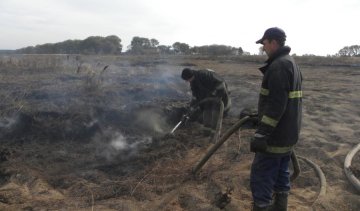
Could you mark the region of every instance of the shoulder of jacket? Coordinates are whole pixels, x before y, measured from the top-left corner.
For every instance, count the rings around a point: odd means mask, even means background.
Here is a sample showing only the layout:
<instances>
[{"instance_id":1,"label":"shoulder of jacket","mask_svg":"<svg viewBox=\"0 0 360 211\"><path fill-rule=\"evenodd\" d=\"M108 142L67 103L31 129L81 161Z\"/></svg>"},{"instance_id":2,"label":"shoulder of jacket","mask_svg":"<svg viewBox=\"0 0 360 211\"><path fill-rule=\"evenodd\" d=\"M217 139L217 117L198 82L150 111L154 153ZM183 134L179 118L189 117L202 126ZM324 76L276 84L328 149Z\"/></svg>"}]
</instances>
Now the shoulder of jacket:
<instances>
[{"instance_id":1,"label":"shoulder of jacket","mask_svg":"<svg viewBox=\"0 0 360 211\"><path fill-rule=\"evenodd\" d=\"M201 70L198 70L195 72L201 75L209 73L208 72L208 71L204 69L199 69Z\"/></svg>"},{"instance_id":2,"label":"shoulder of jacket","mask_svg":"<svg viewBox=\"0 0 360 211\"><path fill-rule=\"evenodd\" d=\"M284 55L274 60L269 67L270 69L274 68L278 68L280 66L287 66L291 64L291 66L294 61L290 55Z\"/></svg>"}]
</instances>

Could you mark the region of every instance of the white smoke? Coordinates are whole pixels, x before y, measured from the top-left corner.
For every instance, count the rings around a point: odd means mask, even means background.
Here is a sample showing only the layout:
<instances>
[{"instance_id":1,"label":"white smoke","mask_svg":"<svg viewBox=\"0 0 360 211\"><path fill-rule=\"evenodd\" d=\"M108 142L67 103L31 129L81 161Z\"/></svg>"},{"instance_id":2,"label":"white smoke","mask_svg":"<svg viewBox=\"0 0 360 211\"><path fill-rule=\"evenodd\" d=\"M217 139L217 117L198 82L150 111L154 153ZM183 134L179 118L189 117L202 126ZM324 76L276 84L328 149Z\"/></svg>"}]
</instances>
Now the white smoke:
<instances>
[{"instance_id":1,"label":"white smoke","mask_svg":"<svg viewBox=\"0 0 360 211\"><path fill-rule=\"evenodd\" d=\"M110 142L110 146L114 148L114 149L118 151L128 149L126 148L131 148L129 144L126 141L125 137L121 134L119 134L115 139Z\"/></svg>"},{"instance_id":2,"label":"white smoke","mask_svg":"<svg viewBox=\"0 0 360 211\"><path fill-rule=\"evenodd\" d=\"M111 136L112 137L110 141L105 145L100 145L99 150L99 154L103 157L104 157L109 161L113 160L117 158L123 159L127 159L137 155L138 151L147 147L152 143L152 138L150 137L126 137L122 134L119 131Z\"/></svg>"},{"instance_id":3,"label":"white smoke","mask_svg":"<svg viewBox=\"0 0 360 211\"><path fill-rule=\"evenodd\" d=\"M166 121L166 117L154 109L146 109L148 110L143 110L138 112L135 120L136 124L143 128L147 130L153 131L157 133L164 133L168 132L169 128L169 127Z\"/></svg>"},{"instance_id":4,"label":"white smoke","mask_svg":"<svg viewBox=\"0 0 360 211\"><path fill-rule=\"evenodd\" d=\"M17 120L14 118L10 118L4 117L6 118L0 119L0 128L10 128L15 124Z\"/></svg>"}]
</instances>

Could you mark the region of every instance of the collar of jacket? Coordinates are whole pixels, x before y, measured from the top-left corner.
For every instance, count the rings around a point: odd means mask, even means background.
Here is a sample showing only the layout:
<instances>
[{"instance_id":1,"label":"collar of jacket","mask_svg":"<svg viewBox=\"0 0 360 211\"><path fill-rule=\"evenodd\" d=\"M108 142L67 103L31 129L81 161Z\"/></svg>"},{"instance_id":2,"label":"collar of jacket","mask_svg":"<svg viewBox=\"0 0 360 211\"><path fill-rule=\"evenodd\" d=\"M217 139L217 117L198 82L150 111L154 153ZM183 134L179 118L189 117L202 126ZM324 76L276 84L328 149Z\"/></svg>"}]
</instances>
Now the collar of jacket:
<instances>
[{"instance_id":1,"label":"collar of jacket","mask_svg":"<svg viewBox=\"0 0 360 211\"><path fill-rule=\"evenodd\" d=\"M291 49L289 46L285 46L281 47L270 57L265 61L266 64L258 69L261 71L264 75L266 71L271 63L276 59L284 55L286 55L290 53Z\"/></svg>"}]
</instances>

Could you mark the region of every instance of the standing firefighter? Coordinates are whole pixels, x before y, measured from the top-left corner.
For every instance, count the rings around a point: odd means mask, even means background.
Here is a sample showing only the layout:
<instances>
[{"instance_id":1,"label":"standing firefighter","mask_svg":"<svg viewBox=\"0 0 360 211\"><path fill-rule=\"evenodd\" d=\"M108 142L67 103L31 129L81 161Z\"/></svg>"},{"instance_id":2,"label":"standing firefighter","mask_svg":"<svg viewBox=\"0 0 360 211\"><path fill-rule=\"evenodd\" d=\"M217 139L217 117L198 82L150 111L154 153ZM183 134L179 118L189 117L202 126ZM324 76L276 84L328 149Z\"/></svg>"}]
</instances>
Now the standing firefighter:
<instances>
[{"instance_id":1,"label":"standing firefighter","mask_svg":"<svg viewBox=\"0 0 360 211\"><path fill-rule=\"evenodd\" d=\"M289 55L290 47L284 46L286 38L285 32L281 28L274 27L266 30L262 38L255 43L261 44L268 57L267 64L259 69L263 75L258 107L259 117L259 126L250 144L250 150L256 153L251 168L250 184L254 203L253 211L264 210L283 211L287 210L288 195L290 190L289 165L290 157L294 146L298 141L301 123L302 107L302 92L301 88L302 78L300 71L293 58Z\"/></svg>"},{"instance_id":2,"label":"standing firefighter","mask_svg":"<svg viewBox=\"0 0 360 211\"><path fill-rule=\"evenodd\" d=\"M193 106L200 102L200 101L210 97L214 98L215 97L221 99L224 105L224 113L227 113L230 109L231 105L231 101L229 97L229 93L225 81L217 74L212 70L208 69L200 70L195 70L188 68L184 68L181 75L182 78L190 83L193 98L189 106ZM219 101L210 101L200 105L200 108L202 112L202 120L204 127L204 131L207 135L211 135L215 133L217 122L219 118L220 106Z\"/></svg>"}]
</instances>

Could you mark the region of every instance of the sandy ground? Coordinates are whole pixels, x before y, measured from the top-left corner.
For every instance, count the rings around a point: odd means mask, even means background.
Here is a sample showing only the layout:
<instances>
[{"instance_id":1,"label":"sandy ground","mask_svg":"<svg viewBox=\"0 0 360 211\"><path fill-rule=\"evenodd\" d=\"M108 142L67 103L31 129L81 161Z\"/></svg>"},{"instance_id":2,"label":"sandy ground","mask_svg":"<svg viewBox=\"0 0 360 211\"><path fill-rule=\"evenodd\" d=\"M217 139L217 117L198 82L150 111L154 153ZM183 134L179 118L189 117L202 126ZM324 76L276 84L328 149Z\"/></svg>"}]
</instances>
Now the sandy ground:
<instances>
[{"instance_id":1,"label":"sandy ground","mask_svg":"<svg viewBox=\"0 0 360 211\"><path fill-rule=\"evenodd\" d=\"M76 68L79 61L73 58L59 57L51 64L38 64L47 59L39 58L36 65L23 58L18 58L16 65L3 62L1 66L0 94L1 102L0 141L0 210L220 210L221 205L226 205L224 210L251 210L251 194L249 184L250 167L253 156L249 151L248 142L255 130L250 127L243 128L232 135L210 159L196 176L191 176L191 170L213 144L201 132L199 124L191 122L177 130L174 136L164 136L179 120L191 96L188 85L179 78L182 67L211 68L221 74L229 84L233 106L229 116L223 120L222 133L239 120L239 112L245 108L255 108L262 75L257 69L261 63L221 59L187 58L162 58L150 59L122 57L83 57L82 69ZM342 168L347 152L359 142L360 104L359 86L360 68L341 66L300 65L304 79L304 114L301 138L296 148L297 153L300 157L301 175L293 182L289 202L289 210L360 210L360 195L348 181ZM326 194L319 197L320 182L315 171L303 158L308 159L320 166L326 178ZM355 174L359 175L360 155L355 155L352 166ZM103 72L104 65L111 65Z\"/></svg>"}]
</instances>

